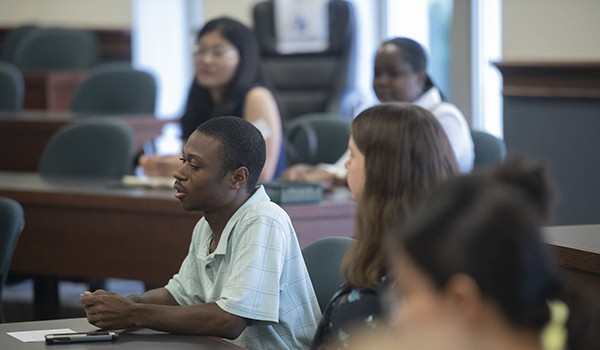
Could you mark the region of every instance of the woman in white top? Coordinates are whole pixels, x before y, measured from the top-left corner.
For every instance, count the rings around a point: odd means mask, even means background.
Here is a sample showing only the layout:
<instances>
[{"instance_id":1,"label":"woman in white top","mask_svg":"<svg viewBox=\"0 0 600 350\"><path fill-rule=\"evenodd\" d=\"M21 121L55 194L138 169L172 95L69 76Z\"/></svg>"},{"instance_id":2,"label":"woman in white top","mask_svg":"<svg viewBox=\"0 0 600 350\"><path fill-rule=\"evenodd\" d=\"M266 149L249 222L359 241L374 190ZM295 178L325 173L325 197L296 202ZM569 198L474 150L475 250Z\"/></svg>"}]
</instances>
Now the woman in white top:
<instances>
[{"instance_id":1,"label":"woman in white top","mask_svg":"<svg viewBox=\"0 0 600 350\"><path fill-rule=\"evenodd\" d=\"M380 102L411 102L419 106L430 110L443 127L454 151L460 171L465 173L472 170L474 158L474 149L469 127L464 117L458 108L452 104L444 101L443 95L435 86L426 72L427 64L427 57L424 48L412 39L400 37L392 39L384 42L377 51L374 67L373 89ZM314 166L303 164L294 165L285 171L282 178L291 181L298 181L321 182L327 187L337 183L345 183L346 170L344 164L348 157L347 151L335 164L321 164Z\"/></svg>"}]
</instances>

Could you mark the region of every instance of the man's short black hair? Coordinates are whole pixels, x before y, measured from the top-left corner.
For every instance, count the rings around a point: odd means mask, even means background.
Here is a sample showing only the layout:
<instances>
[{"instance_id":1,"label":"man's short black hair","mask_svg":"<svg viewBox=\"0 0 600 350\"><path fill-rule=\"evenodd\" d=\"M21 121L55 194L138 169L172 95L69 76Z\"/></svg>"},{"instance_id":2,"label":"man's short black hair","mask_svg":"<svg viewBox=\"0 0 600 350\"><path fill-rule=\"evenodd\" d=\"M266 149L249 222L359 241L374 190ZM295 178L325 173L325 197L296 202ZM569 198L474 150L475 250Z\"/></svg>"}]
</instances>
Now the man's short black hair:
<instances>
[{"instance_id":1,"label":"man's short black hair","mask_svg":"<svg viewBox=\"0 0 600 350\"><path fill-rule=\"evenodd\" d=\"M248 192L256 186L261 172L265 163L266 155L266 147L264 139L260 131L251 123L240 117L225 116L213 118L199 125L196 130L201 133L219 140L222 145L221 157L223 161L223 172L234 170L242 166L247 168L249 173L247 185Z\"/></svg>"}]
</instances>

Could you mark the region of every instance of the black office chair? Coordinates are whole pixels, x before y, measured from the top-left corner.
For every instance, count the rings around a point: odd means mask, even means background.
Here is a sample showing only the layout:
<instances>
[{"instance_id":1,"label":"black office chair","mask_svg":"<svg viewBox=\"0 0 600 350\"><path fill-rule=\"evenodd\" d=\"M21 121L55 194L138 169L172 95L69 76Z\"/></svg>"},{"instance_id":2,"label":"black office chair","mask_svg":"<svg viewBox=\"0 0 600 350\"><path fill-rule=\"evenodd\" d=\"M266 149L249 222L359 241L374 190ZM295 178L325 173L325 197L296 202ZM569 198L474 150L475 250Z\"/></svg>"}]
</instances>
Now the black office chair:
<instances>
[{"instance_id":1,"label":"black office chair","mask_svg":"<svg viewBox=\"0 0 600 350\"><path fill-rule=\"evenodd\" d=\"M285 124L285 136L287 141L286 148L288 159L288 164L304 163L313 165L321 163L335 163L343 154L347 150L350 133L350 123L346 120L336 113L313 113L300 116Z\"/></svg>"},{"instance_id":2,"label":"black office chair","mask_svg":"<svg viewBox=\"0 0 600 350\"><path fill-rule=\"evenodd\" d=\"M341 264L344 256L355 240L348 237L341 237L333 236L320 239L308 245L302 251L303 257L316 294L317 299L322 313L335 293L344 282L341 269Z\"/></svg>"},{"instance_id":3,"label":"black office chair","mask_svg":"<svg viewBox=\"0 0 600 350\"><path fill-rule=\"evenodd\" d=\"M504 141L486 132L479 130L471 130L471 134L473 141L475 157L474 160L474 168L478 168L496 165L501 163L504 159L506 155L506 147Z\"/></svg>"},{"instance_id":4,"label":"black office chair","mask_svg":"<svg viewBox=\"0 0 600 350\"><path fill-rule=\"evenodd\" d=\"M21 70L16 66L7 62L0 62L0 111L12 111L14 112L19 111L23 108L24 88L24 79Z\"/></svg>"},{"instance_id":5,"label":"black office chair","mask_svg":"<svg viewBox=\"0 0 600 350\"><path fill-rule=\"evenodd\" d=\"M99 56L98 42L96 37L90 32L82 29L64 28L53 28L41 27L30 30L20 41L15 50L13 58L15 64L24 70L29 70L36 69L41 70L64 69L86 69L97 63Z\"/></svg>"},{"instance_id":6,"label":"black office chair","mask_svg":"<svg viewBox=\"0 0 600 350\"><path fill-rule=\"evenodd\" d=\"M305 114L319 112L334 112L341 113L345 119L350 120L354 117L356 106L360 104L360 96L355 88L355 60L356 24L353 5L349 1L333 0L329 1L329 47L322 52L289 54L278 53L274 20L274 2L269 0L257 4L253 10L254 28L262 58L265 74L279 101L283 118L289 120Z\"/></svg>"},{"instance_id":7,"label":"black office chair","mask_svg":"<svg viewBox=\"0 0 600 350\"><path fill-rule=\"evenodd\" d=\"M92 118L68 124L57 131L48 142L41 156L39 170L42 175L70 175L112 178L118 179L124 175L131 173L131 168L134 143L133 133L129 126L121 121L110 118Z\"/></svg>"},{"instance_id":8,"label":"black office chair","mask_svg":"<svg viewBox=\"0 0 600 350\"><path fill-rule=\"evenodd\" d=\"M24 212L22 206L16 201L10 198L0 197L0 303L2 299L2 292L5 284L13 254L19 237L24 226ZM4 322L4 318L3 307L0 306L0 323Z\"/></svg>"},{"instance_id":9,"label":"black office chair","mask_svg":"<svg viewBox=\"0 0 600 350\"><path fill-rule=\"evenodd\" d=\"M86 78L78 88L73 98L70 110L74 112L112 114L144 114L153 115L155 111L157 91L157 85L154 76L148 72L135 69L124 63L106 63L94 67Z\"/></svg>"}]
</instances>

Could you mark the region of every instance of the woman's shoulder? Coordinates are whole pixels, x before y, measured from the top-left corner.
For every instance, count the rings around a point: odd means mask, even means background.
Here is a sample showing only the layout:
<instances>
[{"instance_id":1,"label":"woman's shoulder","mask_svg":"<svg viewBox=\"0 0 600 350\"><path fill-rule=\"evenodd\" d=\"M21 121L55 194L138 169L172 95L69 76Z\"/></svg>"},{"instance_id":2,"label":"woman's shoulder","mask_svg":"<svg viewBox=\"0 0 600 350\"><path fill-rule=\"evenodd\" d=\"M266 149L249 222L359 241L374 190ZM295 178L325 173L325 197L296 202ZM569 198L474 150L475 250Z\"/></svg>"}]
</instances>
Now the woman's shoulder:
<instances>
[{"instance_id":1,"label":"woman's shoulder","mask_svg":"<svg viewBox=\"0 0 600 350\"><path fill-rule=\"evenodd\" d=\"M255 99L274 99L274 97L273 92L266 87L261 85L255 85L248 90L246 94L246 101L252 100Z\"/></svg>"},{"instance_id":2,"label":"woman's shoulder","mask_svg":"<svg viewBox=\"0 0 600 350\"><path fill-rule=\"evenodd\" d=\"M354 309L359 305L367 306L367 310L371 308L367 305L379 305L379 288L375 287L371 287L359 288L350 286L347 284L343 284L334 295L330 303L332 308L338 310L348 308Z\"/></svg>"},{"instance_id":3,"label":"woman's shoulder","mask_svg":"<svg viewBox=\"0 0 600 350\"><path fill-rule=\"evenodd\" d=\"M260 119L265 119L274 123L278 122L279 116L279 110L273 93L267 88L263 86L254 86L246 94L244 102L244 118L250 121L254 121ZM271 129L275 128L275 124L272 125Z\"/></svg>"},{"instance_id":4,"label":"woman's shoulder","mask_svg":"<svg viewBox=\"0 0 600 350\"><path fill-rule=\"evenodd\" d=\"M461 112L456 105L444 100L441 93L439 89L435 87L432 87L425 92L413 103L419 106L429 110L435 116L443 115L462 116Z\"/></svg>"},{"instance_id":5,"label":"woman's shoulder","mask_svg":"<svg viewBox=\"0 0 600 350\"><path fill-rule=\"evenodd\" d=\"M438 119L443 118L450 118L460 120L466 120L463 114L457 106L449 102L442 102L430 110L433 115Z\"/></svg>"},{"instance_id":6,"label":"woman's shoulder","mask_svg":"<svg viewBox=\"0 0 600 350\"><path fill-rule=\"evenodd\" d=\"M345 348L351 339L350 332L360 327L367 327L367 329L374 329L381 318L383 316L378 286L363 288L356 288L344 283L334 296L326 309L314 342L313 348L319 348L319 345L331 343L333 348Z\"/></svg>"}]
</instances>

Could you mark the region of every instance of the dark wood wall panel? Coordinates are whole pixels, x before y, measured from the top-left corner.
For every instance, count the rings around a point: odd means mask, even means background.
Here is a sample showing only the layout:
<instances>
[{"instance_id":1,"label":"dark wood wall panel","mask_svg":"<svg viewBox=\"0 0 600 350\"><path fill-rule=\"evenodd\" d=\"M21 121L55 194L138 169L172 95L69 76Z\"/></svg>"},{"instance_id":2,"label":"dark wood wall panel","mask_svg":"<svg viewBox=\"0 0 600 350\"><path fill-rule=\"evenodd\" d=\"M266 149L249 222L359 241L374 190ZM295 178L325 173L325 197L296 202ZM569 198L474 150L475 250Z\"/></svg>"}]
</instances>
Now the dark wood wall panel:
<instances>
[{"instance_id":1,"label":"dark wood wall panel","mask_svg":"<svg viewBox=\"0 0 600 350\"><path fill-rule=\"evenodd\" d=\"M588 98L600 98L600 62L503 62L495 64L503 75L503 96L534 97L565 97Z\"/></svg>"},{"instance_id":2,"label":"dark wood wall panel","mask_svg":"<svg viewBox=\"0 0 600 350\"><path fill-rule=\"evenodd\" d=\"M548 163L556 181L559 192L559 199L555 223L564 225L600 223L600 62L505 62L496 64L503 76L504 124L504 137L509 155L514 154L525 154L542 159Z\"/></svg>"}]
</instances>

